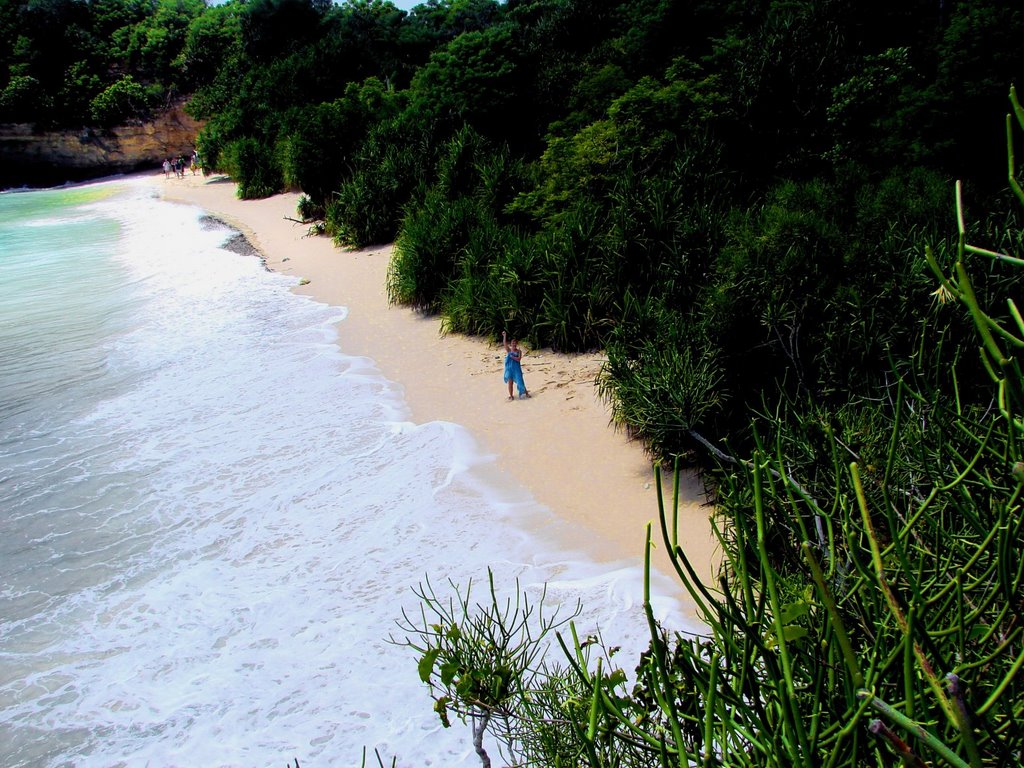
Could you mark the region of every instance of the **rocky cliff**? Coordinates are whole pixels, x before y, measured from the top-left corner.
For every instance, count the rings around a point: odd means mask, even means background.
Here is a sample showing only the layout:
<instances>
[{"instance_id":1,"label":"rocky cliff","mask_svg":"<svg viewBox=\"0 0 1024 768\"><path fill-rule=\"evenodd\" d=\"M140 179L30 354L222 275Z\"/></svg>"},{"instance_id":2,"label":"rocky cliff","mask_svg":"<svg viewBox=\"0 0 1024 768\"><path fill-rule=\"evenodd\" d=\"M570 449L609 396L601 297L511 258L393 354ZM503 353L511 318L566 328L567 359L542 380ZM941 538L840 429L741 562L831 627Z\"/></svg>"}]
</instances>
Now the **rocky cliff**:
<instances>
[{"instance_id":1,"label":"rocky cliff","mask_svg":"<svg viewBox=\"0 0 1024 768\"><path fill-rule=\"evenodd\" d=\"M178 155L191 156L201 124L186 114L180 103L162 113L152 121L106 129L85 128L78 131L37 131L29 124L0 124L0 187L46 186L115 174L150 169L156 172L165 158Z\"/></svg>"}]
</instances>

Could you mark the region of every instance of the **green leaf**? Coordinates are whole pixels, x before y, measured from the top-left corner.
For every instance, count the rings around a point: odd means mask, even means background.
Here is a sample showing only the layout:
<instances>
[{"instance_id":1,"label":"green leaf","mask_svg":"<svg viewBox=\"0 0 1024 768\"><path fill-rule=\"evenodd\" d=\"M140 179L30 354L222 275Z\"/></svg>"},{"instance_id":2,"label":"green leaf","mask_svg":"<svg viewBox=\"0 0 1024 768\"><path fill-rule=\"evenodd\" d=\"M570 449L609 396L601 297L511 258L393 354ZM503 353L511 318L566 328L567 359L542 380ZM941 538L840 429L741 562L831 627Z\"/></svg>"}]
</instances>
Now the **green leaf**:
<instances>
[{"instance_id":1,"label":"green leaf","mask_svg":"<svg viewBox=\"0 0 1024 768\"><path fill-rule=\"evenodd\" d=\"M440 649L432 648L425 653L418 663L418 670L421 681L429 684L431 675L433 671L434 665L440 653Z\"/></svg>"},{"instance_id":2,"label":"green leaf","mask_svg":"<svg viewBox=\"0 0 1024 768\"><path fill-rule=\"evenodd\" d=\"M616 669L610 673L606 681L606 686L609 690L621 684L625 683L627 679L625 672L621 669Z\"/></svg>"},{"instance_id":3,"label":"green leaf","mask_svg":"<svg viewBox=\"0 0 1024 768\"><path fill-rule=\"evenodd\" d=\"M435 701L434 710L438 715L442 723L443 727L448 728L451 726L448 716L447 705L450 700L447 696L442 696Z\"/></svg>"},{"instance_id":4,"label":"green leaf","mask_svg":"<svg viewBox=\"0 0 1024 768\"><path fill-rule=\"evenodd\" d=\"M802 639L808 635L807 629L799 625L791 624L783 627L783 638L787 643ZM767 648L772 649L778 647L777 637L773 632L765 636L764 642Z\"/></svg>"},{"instance_id":5,"label":"green leaf","mask_svg":"<svg viewBox=\"0 0 1024 768\"><path fill-rule=\"evenodd\" d=\"M783 635L786 642L791 642L802 639L808 635L807 629L798 625L788 625L783 628Z\"/></svg>"},{"instance_id":6,"label":"green leaf","mask_svg":"<svg viewBox=\"0 0 1024 768\"><path fill-rule=\"evenodd\" d=\"M460 677L455 684L455 692L458 697L465 699L470 693L472 689L472 676L468 674Z\"/></svg>"},{"instance_id":7,"label":"green leaf","mask_svg":"<svg viewBox=\"0 0 1024 768\"><path fill-rule=\"evenodd\" d=\"M457 675L458 671L458 663L454 661L450 661L441 665L440 672L441 681L444 686L449 686Z\"/></svg>"},{"instance_id":8,"label":"green leaf","mask_svg":"<svg viewBox=\"0 0 1024 768\"><path fill-rule=\"evenodd\" d=\"M783 606L780 612L780 618L783 623L787 624L791 623L797 619L804 616L809 612L810 606L808 602L800 601L787 604Z\"/></svg>"}]
</instances>

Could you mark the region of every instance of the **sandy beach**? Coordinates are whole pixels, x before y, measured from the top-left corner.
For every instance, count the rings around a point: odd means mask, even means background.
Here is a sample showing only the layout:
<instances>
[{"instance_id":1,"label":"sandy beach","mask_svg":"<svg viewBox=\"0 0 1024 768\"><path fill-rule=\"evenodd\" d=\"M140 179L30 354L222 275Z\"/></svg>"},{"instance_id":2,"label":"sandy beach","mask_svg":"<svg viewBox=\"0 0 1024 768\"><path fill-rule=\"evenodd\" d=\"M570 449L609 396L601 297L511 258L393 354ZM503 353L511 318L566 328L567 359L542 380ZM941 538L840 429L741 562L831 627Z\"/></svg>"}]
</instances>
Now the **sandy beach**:
<instances>
[{"instance_id":1,"label":"sandy beach","mask_svg":"<svg viewBox=\"0 0 1024 768\"><path fill-rule=\"evenodd\" d=\"M235 185L228 177L186 174L184 179L165 179L162 173L147 175L165 199L197 205L238 229L265 258L268 268L303 279L295 290L328 304L347 307L348 317L338 325L339 344L346 353L372 358L383 376L400 385L416 423L438 420L457 423L468 429L485 452L495 455L495 469L527 492L568 526L572 540L565 545L585 552L597 561L642 563L646 523L657 523L658 511L653 465L640 445L612 426L610 407L599 398L593 381L604 359L598 354L563 355L547 349L529 349L522 363L531 399L509 401L502 379L504 350L488 340L441 332L440 319L388 304L386 276L392 245L350 251L334 246L328 237L309 236L307 225L295 222L298 193L288 193L257 201L242 201L235 196ZM697 479L688 475L682 482L680 514L681 544L707 584L711 581L718 551L708 522L711 513ZM654 553L655 568L670 576L668 563L660 548ZM672 499L670 471L663 482L667 500Z\"/></svg>"}]
</instances>

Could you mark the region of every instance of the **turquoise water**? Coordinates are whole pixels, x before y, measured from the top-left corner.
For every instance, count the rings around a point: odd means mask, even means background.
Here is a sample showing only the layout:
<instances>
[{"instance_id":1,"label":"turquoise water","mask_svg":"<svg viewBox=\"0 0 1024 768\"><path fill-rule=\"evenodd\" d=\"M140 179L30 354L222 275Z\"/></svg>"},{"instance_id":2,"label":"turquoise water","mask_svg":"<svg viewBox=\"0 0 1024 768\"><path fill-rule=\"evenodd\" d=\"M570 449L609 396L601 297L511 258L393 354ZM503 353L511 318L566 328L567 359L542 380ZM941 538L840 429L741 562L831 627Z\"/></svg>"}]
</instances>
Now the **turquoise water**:
<instances>
[{"instance_id":1,"label":"turquoise water","mask_svg":"<svg viewBox=\"0 0 1024 768\"><path fill-rule=\"evenodd\" d=\"M86 398L100 395L86 383L96 379L103 364L102 339L118 332L118 323L125 311L125 298L117 287L126 277L123 269L103 255L117 241L117 222L83 212L81 204L101 196L97 191L80 189L60 192L38 192L4 195L0 200L0 238L0 347L5 361L0 398L6 412L21 413L24 419L44 419L51 409L89 408ZM79 383L78 400L68 399L66 390L72 380Z\"/></svg>"},{"instance_id":2,"label":"turquoise water","mask_svg":"<svg viewBox=\"0 0 1024 768\"><path fill-rule=\"evenodd\" d=\"M123 180L71 188L0 195L0 758L1 766L277 766L297 757L304 766L359 765L364 747L402 765L476 765L466 728L441 729L410 653L387 642L403 609L416 607L410 590L428 574L436 585L484 578L490 566L500 584L520 583L536 595L547 581L549 601L586 604L581 630L598 626L628 648L644 644L639 612L640 574L634 567L596 566L580 554L555 551L530 536L531 522L545 514L522 490L501 485L469 434L456 423L411 423L400 389L379 375L372 360L349 356L337 347L335 328L346 312L291 293L296 279L267 272L259 259L222 248L233 233L195 208L161 202L146 183Z\"/></svg>"}]
</instances>

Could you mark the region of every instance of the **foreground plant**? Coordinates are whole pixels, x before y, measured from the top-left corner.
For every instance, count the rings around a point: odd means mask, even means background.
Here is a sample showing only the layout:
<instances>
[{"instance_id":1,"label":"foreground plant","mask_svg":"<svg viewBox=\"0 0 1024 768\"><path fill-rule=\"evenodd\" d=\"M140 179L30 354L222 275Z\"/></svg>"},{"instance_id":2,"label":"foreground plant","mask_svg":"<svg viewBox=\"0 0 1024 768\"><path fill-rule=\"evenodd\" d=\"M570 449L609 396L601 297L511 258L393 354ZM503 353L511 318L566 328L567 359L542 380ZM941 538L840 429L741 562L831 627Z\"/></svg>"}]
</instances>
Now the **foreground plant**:
<instances>
[{"instance_id":1,"label":"foreground plant","mask_svg":"<svg viewBox=\"0 0 1024 768\"><path fill-rule=\"evenodd\" d=\"M578 604L571 615L560 618L557 610L547 615L544 600L546 589L534 603L517 588L514 596L502 601L495 590L493 573L488 569L488 597L484 603L473 602L471 581L464 591L452 583L453 594L441 598L427 579L414 591L421 603L419 616L412 616L405 611L398 625L406 637L390 639L393 643L411 648L419 654L418 670L421 680L430 686L435 698L434 709L445 727L450 727L450 712L471 724L473 745L485 768L492 764L483 743L484 734L489 729L509 742L529 708L535 682L548 676L543 662L548 636L580 613Z\"/></svg>"}]
</instances>

